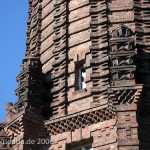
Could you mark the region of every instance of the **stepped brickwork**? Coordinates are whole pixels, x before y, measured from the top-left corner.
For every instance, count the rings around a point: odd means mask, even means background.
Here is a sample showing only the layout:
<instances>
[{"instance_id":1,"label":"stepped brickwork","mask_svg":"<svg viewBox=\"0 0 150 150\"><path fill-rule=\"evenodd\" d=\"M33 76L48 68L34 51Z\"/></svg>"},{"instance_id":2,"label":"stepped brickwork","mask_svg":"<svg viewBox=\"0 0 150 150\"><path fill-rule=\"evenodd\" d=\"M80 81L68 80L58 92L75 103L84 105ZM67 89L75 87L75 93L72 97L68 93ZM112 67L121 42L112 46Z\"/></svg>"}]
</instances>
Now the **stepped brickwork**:
<instances>
[{"instance_id":1,"label":"stepped brickwork","mask_svg":"<svg viewBox=\"0 0 150 150\"><path fill-rule=\"evenodd\" d=\"M149 64L150 56L150 1L148 0L84 0L29 0L29 13L26 48L26 54L23 60L21 71L17 77L18 85L16 92L18 99L15 104L9 103L5 106L8 112L6 116L6 122L0 125L0 139L15 141L11 144L0 144L0 149L27 150L78 150L86 145L90 146L92 150L150 150L150 132L149 128L150 124L150 100L149 102L150 78ZM80 78L79 69L84 68L86 76ZM78 85L80 81L84 81L86 87L80 89ZM20 141L31 141L35 143L31 143L25 144Z\"/></svg>"}]
</instances>

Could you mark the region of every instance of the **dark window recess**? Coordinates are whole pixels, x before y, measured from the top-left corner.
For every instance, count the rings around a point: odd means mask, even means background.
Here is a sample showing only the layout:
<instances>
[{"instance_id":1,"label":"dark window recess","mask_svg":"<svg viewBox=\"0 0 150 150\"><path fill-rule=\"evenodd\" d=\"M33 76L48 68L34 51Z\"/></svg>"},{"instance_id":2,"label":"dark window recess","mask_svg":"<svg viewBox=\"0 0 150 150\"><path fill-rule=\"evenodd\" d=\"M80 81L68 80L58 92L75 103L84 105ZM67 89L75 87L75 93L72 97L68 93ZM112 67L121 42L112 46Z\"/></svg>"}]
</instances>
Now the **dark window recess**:
<instances>
[{"instance_id":1,"label":"dark window recess","mask_svg":"<svg viewBox=\"0 0 150 150\"><path fill-rule=\"evenodd\" d=\"M79 147L71 149L72 150L95 150L90 146L83 146Z\"/></svg>"},{"instance_id":2,"label":"dark window recess","mask_svg":"<svg viewBox=\"0 0 150 150\"><path fill-rule=\"evenodd\" d=\"M76 77L75 82L76 86L76 90L80 90L86 88L86 83L85 82L86 76L86 72L85 68L83 64L81 65L82 64L76 66L76 72L75 79Z\"/></svg>"}]
</instances>

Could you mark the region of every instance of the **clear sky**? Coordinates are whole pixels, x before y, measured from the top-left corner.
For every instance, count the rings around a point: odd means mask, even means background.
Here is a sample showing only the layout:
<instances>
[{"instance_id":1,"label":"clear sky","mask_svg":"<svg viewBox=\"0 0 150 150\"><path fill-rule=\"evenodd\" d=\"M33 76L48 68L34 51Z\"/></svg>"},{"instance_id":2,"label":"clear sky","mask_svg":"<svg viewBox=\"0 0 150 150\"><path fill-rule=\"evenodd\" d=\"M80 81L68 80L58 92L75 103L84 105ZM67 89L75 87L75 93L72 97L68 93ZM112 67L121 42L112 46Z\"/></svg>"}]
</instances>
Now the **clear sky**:
<instances>
[{"instance_id":1,"label":"clear sky","mask_svg":"<svg viewBox=\"0 0 150 150\"><path fill-rule=\"evenodd\" d=\"M0 122L4 121L4 120L6 113L5 108L5 104L10 101L14 103L17 99L14 92L17 87L18 83L17 84L16 77L18 73L19 73L21 69L20 66L25 55L25 51L26 45L25 47L26 39L26 31L27 27L26 23L28 16L28 0L0 0L1 5L0 12L0 54L1 52L0 59L1 68L0 71Z\"/></svg>"}]
</instances>

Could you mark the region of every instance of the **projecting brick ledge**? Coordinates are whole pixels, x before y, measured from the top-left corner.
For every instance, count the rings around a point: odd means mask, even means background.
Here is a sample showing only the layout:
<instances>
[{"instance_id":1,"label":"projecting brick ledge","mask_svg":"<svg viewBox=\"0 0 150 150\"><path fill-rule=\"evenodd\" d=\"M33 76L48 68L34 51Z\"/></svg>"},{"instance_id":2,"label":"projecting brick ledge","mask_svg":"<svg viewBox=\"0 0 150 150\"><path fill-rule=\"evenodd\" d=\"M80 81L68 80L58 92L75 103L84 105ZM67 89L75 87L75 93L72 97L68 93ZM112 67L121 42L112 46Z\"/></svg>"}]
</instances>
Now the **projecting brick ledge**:
<instances>
[{"instance_id":1,"label":"projecting brick ledge","mask_svg":"<svg viewBox=\"0 0 150 150\"><path fill-rule=\"evenodd\" d=\"M74 131L75 129L84 128L87 126L101 122L112 119L116 118L115 117L115 112L113 106L110 104L106 104L108 105L98 106L100 107L95 107L85 110L72 114L67 115L62 117L57 118L46 121L45 122L46 127L52 136L53 135L63 133L63 132Z\"/></svg>"}]
</instances>

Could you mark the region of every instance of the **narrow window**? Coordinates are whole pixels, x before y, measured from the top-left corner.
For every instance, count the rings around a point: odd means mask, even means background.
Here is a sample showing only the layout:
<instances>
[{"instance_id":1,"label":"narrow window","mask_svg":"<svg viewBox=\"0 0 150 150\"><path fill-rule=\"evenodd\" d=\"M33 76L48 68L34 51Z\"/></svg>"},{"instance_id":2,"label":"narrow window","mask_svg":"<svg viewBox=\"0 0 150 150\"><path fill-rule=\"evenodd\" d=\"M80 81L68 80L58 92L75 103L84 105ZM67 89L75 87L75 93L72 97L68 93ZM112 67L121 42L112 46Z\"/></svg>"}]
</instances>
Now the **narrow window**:
<instances>
[{"instance_id":1,"label":"narrow window","mask_svg":"<svg viewBox=\"0 0 150 150\"><path fill-rule=\"evenodd\" d=\"M76 89L79 90L86 88L86 83L85 82L86 76L86 72L85 68L83 64L81 65L82 64L76 66Z\"/></svg>"}]
</instances>

